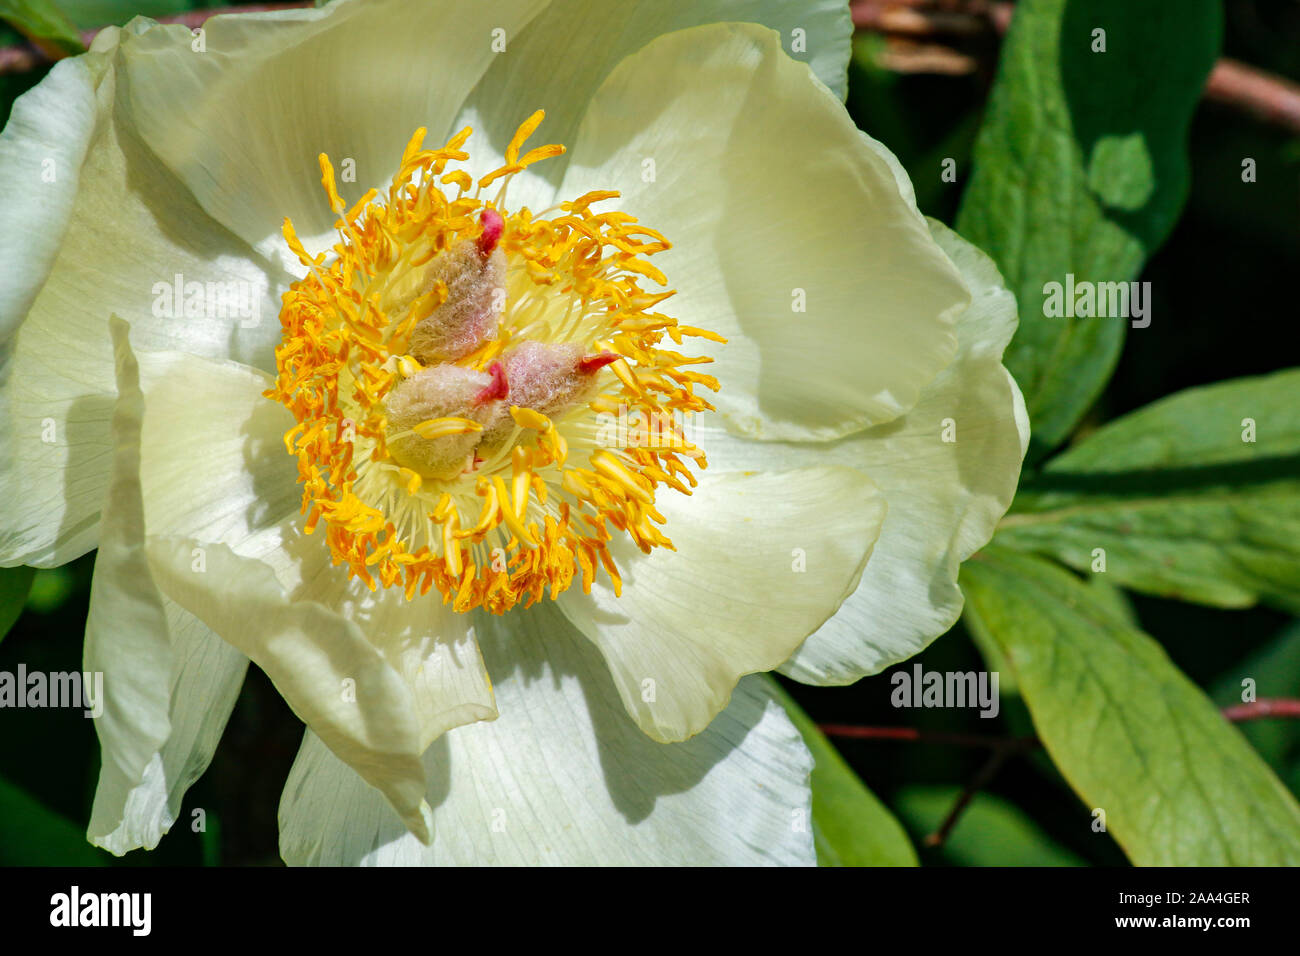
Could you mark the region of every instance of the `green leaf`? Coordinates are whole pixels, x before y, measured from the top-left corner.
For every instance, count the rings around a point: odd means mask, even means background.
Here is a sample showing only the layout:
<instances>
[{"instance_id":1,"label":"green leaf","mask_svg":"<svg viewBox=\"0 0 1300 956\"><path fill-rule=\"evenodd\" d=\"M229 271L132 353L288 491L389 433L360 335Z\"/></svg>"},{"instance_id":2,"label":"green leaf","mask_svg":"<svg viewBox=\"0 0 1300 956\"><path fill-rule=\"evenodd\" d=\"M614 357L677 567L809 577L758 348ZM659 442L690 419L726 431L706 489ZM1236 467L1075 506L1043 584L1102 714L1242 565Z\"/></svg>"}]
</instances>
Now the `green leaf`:
<instances>
[{"instance_id":1,"label":"green leaf","mask_svg":"<svg viewBox=\"0 0 1300 956\"><path fill-rule=\"evenodd\" d=\"M1094 599L1125 620L1125 622L1135 627L1141 627L1136 612L1129 597L1123 589L1113 584L1101 575L1089 575L1083 582L1091 591Z\"/></svg>"},{"instance_id":2,"label":"green leaf","mask_svg":"<svg viewBox=\"0 0 1300 956\"><path fill-rule=\"evenodd\" d=\"M27 609L43 614L51 613L63 605L72 594L76 586L72 573L68 564L59 567L37 569L30 586L26 604Z\"/></svg>"},{"instance_id":3,"label":"green leaf","mask_svg":"<svg viewBox=\"0 0 1300 956\"><path fill-rule=\"evenodd\" d=\"M85 51L77 30L54 0L0 0L0 16L33 41L47 41L66 53L76 54Z\"/></svg>"},{"instance_id":4,"label":"green leaf","mask_svg":"<svg viewBox=\"0 0 1300 956\"><path fill-rule=\"evenodd\" d=\"M1116 365L1128 322L1122 318L1068 318L1044 316L1044 285L1073 275L1081 282L1126 282L1133 279L1176 222L1188 192L1189 168L1186 150L1190 120L1220 46L1221 12L1217 0L1148 4L1124 0L1020 0L1006 38L986 120L975 148L972 177L957 220L957 231L992 255L1019 302L1020 326L1004 360L1024 393L1032 424L1031 460L1063 441L1103 389ZM1093 52L1094 30L1105 30L1105 52Z\"/></svg>"},{"instance_id":5,"label":"green leaf","mask_svg":"<svg viewBox=\"0 0 1300 956\"><path fill-rule=\"evenodd\" d=\"M46 807L23 790L0 777L0 866L101 866L107 863L107 854L97 850L88 843L83 832L69 820Z\"/></svg>"},{"instance_id":6,"label":"green leaf","mask_svg":"<svg viewBox=\"0 0 1300 956\"><path fill-rule=\"evenodd\" d=\"M992 794L982 792L975 795L943 843L942 852L947 861L960 866L1083 866L1086 861L1056 843L1017 806ZM929 834L938 829L963 791L957 787L907 787L899 792L894 802L899 815L915 834Z\"/></svg>"},{"instance_id":7,"label":"green leaf","mask_svg":"<svg viewBox=\"0 0 1300 956\"><path fill-rule=\"evenodd\" d=\"M1090 810L1103 809L1108 831L1136 865L1300 865L1300 806L1235 727L1227 722L1204 694L1173 665L1159 645L1124 619L1071 573L1040 558L991 547L963 565L961 576L967 610L998 643L1013 670L1038 734L1052 760ZM1093 823L1081 813L1080 827Z\"/></svg>"},{"instance_id":8,"label":"green leaf","mask_svg":"<svg viewBox=\"0 0 1300 956\"><path fill-rule=\"evenodd\" d=\"M1051 555L1080 570L1093 569L1095 549L1103 549L1107 579L1143 592L1221 607L1246 607L1260 600L1300 613L1300 402L1300 368L1261 377L1240 379L1177 393L1103 427L1048 464L1041 475L1025 484L995 537L998 544ZM1248 420L1254 423L1254 441L1243 441Z\"/></svg>"},{"instance_id":9,"label":"green leaf","mask_svg":"<svg viewBox=\"0 0 1300 956\"><path fill-rule=\"evenodd\" d=\"M22 613L35 573L35 568L23 566L8 568L0 568L0 641L4 638Z\"/></svg>"},{"instance_id":10,"label":"green leaf","mask_svg":"<svg viewBox=\"0 0 1300 956\"><path fill-rule=\"evenodd\" d=\"M861 781L815 724L775 680L769 679L769 685L802 735L816 763L812 776L812 821L819 864L824 866L917 866L916 853L903 828L884 805Z\"/></svg>"},{"instance_id":11,"label":"green leaf","mask_svg":"<svg viewBox=\"0 0 1300 956\"><path fill-rule=\"evenodd\" d=\"M979 621L972 617L968 617L963 620L965 628L983 659L988 670L1000 672L999 690L1004 706L1020 696L1014 673L1008 665L996 640L982 628ZM1127 595L1122 589L1111 584L1099 575L1092 575L1083 582L1093 593L1094 598L1122 617L1130 624L1138 626L1136 613ZM1010 713L1003 709L1004 717L1010 717Z\"/></svg>"}]
</instances>

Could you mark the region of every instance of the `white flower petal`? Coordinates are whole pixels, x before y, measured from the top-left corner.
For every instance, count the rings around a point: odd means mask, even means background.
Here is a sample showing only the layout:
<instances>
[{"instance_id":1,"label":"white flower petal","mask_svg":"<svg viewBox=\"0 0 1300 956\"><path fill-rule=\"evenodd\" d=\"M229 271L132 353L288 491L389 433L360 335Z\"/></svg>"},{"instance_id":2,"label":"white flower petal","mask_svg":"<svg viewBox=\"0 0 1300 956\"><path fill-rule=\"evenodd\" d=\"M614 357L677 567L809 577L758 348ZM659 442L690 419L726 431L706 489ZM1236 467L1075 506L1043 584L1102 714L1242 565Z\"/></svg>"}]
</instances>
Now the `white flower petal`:
<instances>
[{"instance_id":1,"label":"white flower petal","mask_svg":"<svg viewBox=\"0 0 1300 956\"><path fill-rule=\"evenodd\" d=\"M932 223L936 239L963 273L973 295L971 307L958 319L959 352L956 361L931 384L905 418L834 443L816 445L745 442L713 429L703 429L694 437L718 468L786 468L797 462L826 461L858 468L878 483L890 509L859 587L837 614L804 643L782 672L810 684L844 684L882 670L920 651L954 624L964 603L956 582L960 563L988 541L1013 497L1028 439L1028 421L1020 391L1001 363L1002 354L1016 327L1016 305L989 258L941 224ZM944 442L945 419L952 419L956 442Z\"/></svg>"},{"instance_id":2,"label":"white flower petal","mask_svg":"<svg viewBox=\"0 0 1300 956\"><path fill-rule=\"evenodd\" d=\"M658 38L614 70L595 96L576 140L561 193L570 197L601 187L622 190L618 206L664 234L676 245L653 259L679 293L662 307L685 323L727 335L729 344L701 349L717 359L707 370L724 384L714 401L731 429L762 439L829 440L903 414L955 353L954 318L970 300L959 275L931 237L908 189L904 193L882 148L859 133L841 105L807 70L783 54L777 34L744 23L700 27Z\"/></svg>"},{"instance_id":3,"label":"white flower petal","mask_svg":"<svg viewBox=\"0 0 1300 956\"><path fill-rule=\"evenodd\" d=\"M960 563L988 542L1014 496L1029 437L1028 417L1019 388L1000 360L1016 326L1016 304L990 259L943 224L931 222L936 239L960 269L972 292L972 305L958 321L959 359L936 380L904 421L865 434L855 464L879 483L891 510L859 588L836 617L806 641L782 672L807 683L845 684L909 658L947 631L960 615L964 600L956 582ZM945 419L952 419L956 442L941 441Z\"/></svg>"},{"instance_id":4,"label":"white flower petal","mask_svg":"<svg viewBox=\"0 0 1300 956\"><path fill-rule=\"evenodd\" d=\"M543 0L498 0L492 3L456 3L421 0L340 0L320 9L213 17L205 25L204 52L194 52L190 32L181 26L158 26L123 40L122 67L131 84L130 117L143 137L190 188L204 209L265 255L288 254L281 237L281 221L288 215L311 249L331 234L334 217L321 186L317 155L327 153L336 167L341 195L350 203L390 179L413 132L420 126L429 129L428 145L442 145L452 132L453 119L471 88L500 55L493 50L494 29L515 36L544 5Z\"/></svg>"},{"instance_id":5,"label":"white flower petal","mask_svg":"<svg viewBox=\"0 0 1300 956\"><path fill-rule=\"evenodd\" d=\"M236 549L264 547L258 539L276 533L280 522L299 518L301 494L295 461L286 451L282 436L295 422L286 408L262 396L274 381L264 373L233 362L212 361L182 352L139 352L145 386L145 410L142 440L141 480L144 492L146 528L151 536L187 536L211 543L224 543Z\"/></svg>"},{"instance_id":6,"label":"white flower petal","mask_svg":"<svg viewBox=\"0 0 1300 956\"><path fill-rule=\"evenodd\" d=\"M94 56L60 60L37 86L16 99L0 139L0 260L6 264L6 281L0 285L0 343L7 343L25 315L53 262L71 214L78 187L78 173L95 129L97 114L95 86L104 64Z\"/></svg>"},{"instance_id":7,"label":"white flower petal","mask_svg":"<svg viewBox=\"0 0 1300 956\"><path fill-rule=\"evenodd\" d=\"M728 708L702 734L682 744L652 742L628 719L600 656L568 626L553 606L546 603L491 620L479 628L485 655L498 679L501 719L454 729L426 753L427 797L434 810L435 840L426 848L405 832L378 795L308 733L287 783L280 810L282 855L289 864L358 865L813 865L815 858L809 827L811 758L784 711L759 680L741 682Z\"/></svg>"},{"instance_id":8,"label":"white flower petal","mask_svg":"<svg viewBox=\"0 0 1300 956\"><path fill-rule=\"evenodd\" d=\"M106 689L119 684L123 676L149 674L152 680L167 680L169 729L164 741L149 757L142 773L131 777L122 771L127 762L118 752L121 742L134 751L133 743L120 726L111 728L98 721L102 763L87 835L91 842L119 855L137 848L153 849L177 819L185 792L208 768L241 690L249 659L173 602L162 596L171 648L162 662L170 662L170 676L156 671L140 652L139 641L119 641L120 626L102 617L88 626L86 670L102 670ZM126 699L117 696L113 706L136 708L150 705L133 695ZM120 573L105 587L120 586L125 579ZM103 635L90 642L89 629L93 627ZM104 573L102 559L97 559L97 581Z\"/></svg>"},{"instance_id":9,"label":"white flower petal","mask_svg":"<svg viewBox=\"0 0 1300 956\"><path fill-rule=\"evenodd\" d=\"M345 569L334 565L323 532L308 536L301 531L302 516L295 514L239 549L272 570L286 602L315 605L327 610L337 626L356 625L382 661L406 685L408 701L416 721L416 744L420 753L447 730L473 721L494 719L497 713L488 672L483 664L469 616L457 613L434 592L407 602L400 587L371 591L358 579L349 580ZM236 616L226 618L231 640L271 673L266 657L284 652L282 667L292 668L298 648L275 646L274 633L261 634L256 627L251 632ZM338 684L337 680L323 691L330 697ZM358 707L369 707L358 692ZM350 676L340 671L340 680Z\"/></svg>"},{"instance_id":10,"label":"white flower petal","mask_svg":"<svg viewBox=\"0 0 1300 956\"><path fill-rule=\"evenodd\" d=\"M113 419L114 450L103 532L93 581L84 655L84 672L102 676L102 714L95 720L103 759L88 834L90 841L119 855L139 847L153 848L176 819L184 793L208 766L242 684L247 660L157 591L144 550L145 518L140 479L141 435L145 403L140 387L138 365L127 341L126 323L114 322L120 392Z\"/></svg>"},{"instance_id":11,"label":"white flower petal","mask_svg":"<svg viewBox=\"0 0 1300 956\"><path fill-rule=\"evenodd\" d=\"M659 548L646 557L620 537L610 547L624 579L621 598L602 582L588 596L573 588L557 602L565 614L603 652L628 711L647 734L659 741L678 741L700 732L725 705L740 676L776 668L837 609L856 586L884 518L884 499L866 476L851 469L821 467L761 474L704 474L690 499L667 490L655 500L677 551Z\"/></svg>"},{"instance_id":12,"label":"white flower petal","mask_svg":"<svg viewBox=\"0 0 1300 956\"><path fill-rule=\"evenodd\" d=\"M396 589L374 595L333 565L324 536L302 535L296 470L280 438L292 420L285 410L261 396L271 381L260 372L231 362L214 362L179 353L144 353L139 356L146 383L138 469L143 511L130 519L138 539L148 528L147 571L163 592L266 671L294 710L364 774L386 790L417 832L427 836L427 821L417 799L402 784L420 780L419 756L433 739L453 725L495 716L489 681L464 619L435 602L405 602ZM130 355L124 335L118 347Z\"/></svg>"},{"instance_id":13,"label":"white flower petal","mask_svg":"<svg viewBox=\"0 0 1300 956\"><path fill-rule=\"evenodd\" d=\"M0 141L0 261L5 269L0 287L0 444L7 450L0 464L0 499L8 503L0 529L0 565L27 564L50 566L65 562L94 546L93 519L105 489L107 462L98 469L98 480L88 487L73 475L63 478L70 458L69 431L81 432L81 422L90 419L100 440L91 457L104 455L111 402L103 401L92 410L82 406L69 428L70 400L31 401L42 394L23 365L16 334L49 273L73 212L82 163L95 131L98 113L96 85L105 67L102 57L88 56L59 61L41 83L16 100ZM101 378L112 389L111 355Z\"/></svg>"},{"instance_id":14,"label":"white flower petal","mask_svg":"<svg viewBox=\"0 0 1300 956\"><path fill-rule=\"evenodd\" d=\"M471 125L476 131L470 145L473 157L488 157L486 169L502 163L505 149L520 123L536 109L546 110L546 121L536 134L537 142L573 145L584 116L599 86L619 63L662 34L713 22L751 21L779 31L785 49L808 66L842 100L846 94L852 27L847 4L833 0L817 0L796 4L771 0L693 0L689 3L654 0L555 0L516 34L506 37L507 46L469 95L455 126ZM567 157L557 157L531 168L511 183L509 194L512 206L527 205L535 211L548 207L567 166ZM675 69L689 78L695 66Z\"/></svg>"},{"instance_id":15,"label":"white flower petal","mask_svg":"<svg viewBox=\"0 0 1300 956\"><path fill-rule=\"evenodd\" d=\"M283 409L261 397L259 387L241 392L243 369L199 370L190 362L190 375L217 383L208 402L197 404L162 403L171 386L183 386L183 379L160 380L150 393L162 410L145 422L156 427L159 444L146 463L146 517L152 538L191 541L192 550L179 549L181 571L223 543L232 550L219 560L247 575L272 574L264 599L320 606L334 629L365 637L356 650L374 669L405 684L404 701L414 716L417 753L450 727L495 716L491 685L465 619L432 597L407 602L399 587L370 592L360 580L349 580L345 568L334 566L324 532L305 536L299 511L300 489L293 481L295 471L280 439ZM295 665L296 655L314 652L278 635L282 623L258 622L251 627L237 608L216 615L195 611L220 634L259 664L277 684ZM199 608L216 608L226 599L225 586L219 574L188 593ZM166 435L193 434L210 417L238 427L208 429L206 447L167 447ZM325 698L328 711L351 673L341 669L332 680L310 692ZM298 702L283 685L280 689L306 722L315 704ZM247 413L221 407L223 396L237 396L228 406L239 405L239 396L256 404ZM355 708L363 720L371 703L358 692ZM203 484L211 474L225 477L215 485Z\"/></svg>"},{"instance_id":16,"label":"white flower petal","mask_svg":"<svg viewBox=\"0 0 1300 956\"><path fill-rule=\"evenodd\" d=\"M113 357L107 327L112 313L130 318L135 344L144 349L176 349L204 356L232 357L273 368L273 348L279 337L277 296L289 275L255 258L249 248L203 213L185 187L132 135L122 131L111 112L118 85L110 70L97 78L97 135L81 166L56 167L56 183L45 188L55 208L71 204L66 226L58 253L52 265L19 258L5 265L6 284L20 285L32 269L41 289L8 345L0 401L0 435L12 453L0 466L0 495L11 504L0 533L0 562L56 566L96 546L98 511L107 485L109 453L108 422L115 393ZM113 51L110 43L105 53L93 53L86 62L98 62ZM39 238L44 228L24 231Z\"/></svg>"},{"instance_id":17,"label":"white flower petal","mask_svg":"<svg viewBox=\"0 0 1300 956\"><path fill-rule=\"evenodd\" d=\"M293 602L279 585L269 564L237 555L224 545L204 545L194 539L151 537L147 550L151 569L162 591L247 655L266 672L295 713L335 751L387 797L408 827L423 841L432 836L428 807L423 798L420 737L415 702L406 683L351 620L313 601ZM202 573L196 571L195 554L203 554Z\"/></svg>"}]
</instances>

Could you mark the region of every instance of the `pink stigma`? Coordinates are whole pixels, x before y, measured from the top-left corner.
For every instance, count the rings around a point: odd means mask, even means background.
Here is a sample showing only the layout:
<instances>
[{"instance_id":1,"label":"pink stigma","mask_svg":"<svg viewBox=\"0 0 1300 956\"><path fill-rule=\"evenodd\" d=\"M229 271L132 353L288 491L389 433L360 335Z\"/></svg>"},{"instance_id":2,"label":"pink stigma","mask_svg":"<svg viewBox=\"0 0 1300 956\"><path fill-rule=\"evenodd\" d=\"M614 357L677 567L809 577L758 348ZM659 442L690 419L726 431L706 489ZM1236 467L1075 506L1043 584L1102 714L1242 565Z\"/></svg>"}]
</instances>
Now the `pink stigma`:
<instances>
[{"instance_id":1,"label":"pink stigma","mask_svg":"<svg viewBox=\"0 0 1300 956\"><path fill-rule=\"evenodd\" d=\"M477 406L496 400L506 398L509 393L509 385L502 365L499 361L491 363L487 370L492 377L492 382L476 394L472 403Z\"/></svg>"},{"instance_id":2,"label":"pink stigma","mask_svg":"<svg viewBox=\"0 0 1300 956\"><path fill-rule=\"evenodd\" d=\"M619 356L612 352L606 351L593 355L587 355L579 359L577 366L579 371L590 374L618 360Z\"/></svg>"},{"instance_id":3,"label":"pink stigma","mask_svg":"<svg viewBox=\"0 0 1300 956\"><path fill-rule=\"evenodd\" d=\"M495 209L485 208L482 212L480 220L483 230L476 242L477 247L481 255L488 256L497 246L504 231L504 219Z\"/></svg>"}]
</instances>

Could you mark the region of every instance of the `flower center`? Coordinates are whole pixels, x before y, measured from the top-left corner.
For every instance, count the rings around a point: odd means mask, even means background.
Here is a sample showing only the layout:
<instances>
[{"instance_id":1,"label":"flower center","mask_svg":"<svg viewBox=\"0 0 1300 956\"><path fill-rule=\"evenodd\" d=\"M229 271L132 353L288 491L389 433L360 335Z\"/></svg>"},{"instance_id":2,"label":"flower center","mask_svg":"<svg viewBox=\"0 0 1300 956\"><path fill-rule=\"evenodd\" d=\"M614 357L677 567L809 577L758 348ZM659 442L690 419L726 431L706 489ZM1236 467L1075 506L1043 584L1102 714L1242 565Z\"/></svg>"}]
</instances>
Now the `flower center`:
<instances>
[{"instance_id":1,"label":"flower center","mask_svg":"<svg viewBox=\"0 0 1300 956\"><path fill-rule=\"evenodd\" d=\"M286 218L284 238L309 272L284 295L276 383L265 395L286 405L298 423L285 434L286 449L297 456L307 534L323 522L333 559L371 587L402 586L408 599L436 587L459 612L482 606L497 613L564 592L579 574L585 592L603 566L618 594L622 580L608 547L614 532L627 534L642 551L672 546L654 498L661 484L687 495L696 483L689 464L706 467L705 455L685 437L695 413L713 408L693 387L718 388L717 380L686 367L713 360L658 348L665 336L726 340L653 310L674 292L644 292L641 281L667 282L646 257L669 248L666 238L621 211L594 213L590 207L619 193L595 191L539 213L505 208L510 178L533 163L564 152L554 144L519 153L544 116L540 110L521 126L505 152L505 165L474 181L462 168L469 127L439 149L423 150L424 129L415 131L384 199L373 189L345 211L328 157L320 155L322 179L340 234L332 256L309 256ZM496 182L494 198L481 197Z\"/></svg>"}]
</instances>

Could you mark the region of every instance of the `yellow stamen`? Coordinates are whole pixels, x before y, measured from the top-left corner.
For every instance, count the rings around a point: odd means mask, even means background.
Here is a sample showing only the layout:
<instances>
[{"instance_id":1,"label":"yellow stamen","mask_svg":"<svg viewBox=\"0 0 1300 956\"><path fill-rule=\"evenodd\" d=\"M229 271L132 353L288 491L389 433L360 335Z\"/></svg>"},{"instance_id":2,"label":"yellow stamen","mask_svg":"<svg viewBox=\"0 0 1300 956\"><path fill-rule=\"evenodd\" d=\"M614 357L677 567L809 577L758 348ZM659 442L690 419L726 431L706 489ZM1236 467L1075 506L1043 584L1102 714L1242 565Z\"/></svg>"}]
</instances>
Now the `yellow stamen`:
<instances>
[{"instance_id":1,"label":"yellow stamen","mask_svg":"<svg viewBox=\"0 0 1300 956\"><path fill-rule=\"evenodd\" d=\"M435 439L448 436L479 432L483 431L483 426L471 420L459 417L445 417L423 421L415 425L412 430L422 437L428 439Z\"/></svg>"},{"instance_id":2,"label":"yellow stamen","mask_svg":"<svg viewBox=\"0 0 1300 956\"><path fill-rule=\"evenodd\" d=\"M717 388L717 381L686 367L711 360L659 349L665 335L679 345L684 335L718 343L724 339L653 310L674 293L641 289L643 279L666 285L666 278L647 258L670 247L666 238L621 211L593 212L592 207L620 194L600 189L561 204L552 219L501 208L509 180L531 164L563 153L559 144L522 149L545 115L538 110L521 125L504 152L504 165L477 178L450 164L467 162L468 127L437 149L424 148L425 129L414 131L390 186L345 204L328 157L320 156L321 181L340 235L332 258L308 252L286 218L283 238L306 272L283 297L276 382L266 395L286 405L297 422L284 435L286 449L297 458L306 532L321 524L334 561L371 588L399 586L408 600L436 588L458 612L480 607L496 613L563 593L577 578L586 592L602 568L618 594L623 581L608 548L611 532L626 533L642 550L672 546L653 503L660 486L688 495L696 480L686 462L705 467L704 453L686 441L677 423L655 432L666 440L647 443L605 433L609 420L671 422L712 408L692 387ZM517 348L531 341L588 355L615 354L607 370L591 369L593 387L574 407L537 409L517 404L498 378L470 403L400 429L390 424L387 401L394 387L411 388L434 373L408 353L418 326L464 312L466 283L445 262L486 262L489 252L504 260L504 309L494 304L494 329L454 363L471 374L500 376ZM390 443L410 443L413 435L438 447L437 468L390 457ZM494 200L480 199L474 183L502 185ZM480 242L481 260L455 252ZM462 529L461 514L478 518Z\"/></svg>"},{"instance_id":3,"label":"yellow stamen","mask_svg":"<svg viewBox=\"0 0 1300 956\"><path fill-rule=\"evenodd\" d=\"M544 118L545 114L544 110L537 110L522 123L510 141L504 154L506 166L516 165L518 159L519 149L538 127Z\"/></svg>"}]
</instances>

